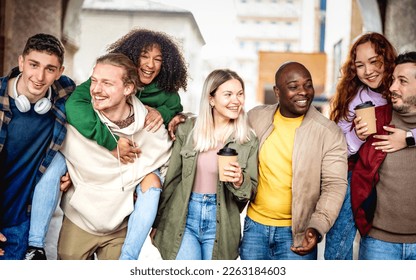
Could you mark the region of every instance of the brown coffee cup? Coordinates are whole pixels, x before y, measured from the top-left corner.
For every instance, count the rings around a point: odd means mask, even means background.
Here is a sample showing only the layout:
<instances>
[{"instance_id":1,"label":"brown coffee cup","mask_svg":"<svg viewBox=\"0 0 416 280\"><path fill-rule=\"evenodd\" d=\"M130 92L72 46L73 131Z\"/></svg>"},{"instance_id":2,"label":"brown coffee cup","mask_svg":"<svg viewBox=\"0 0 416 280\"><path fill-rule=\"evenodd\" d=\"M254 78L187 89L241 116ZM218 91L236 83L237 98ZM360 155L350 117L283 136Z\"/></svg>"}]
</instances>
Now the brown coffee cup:
<instances>
[{"instance_id":1,"label":"brown coffee cup","mask_svg":"<svg viewBox=\"0 0 416 280\"><path fill-rule=\"evenodd\" d=\"M368 130L367 130L366 134L373 134L377 132L376 124L375 109L375 105L370 101L368 101L358 105L354 108L357 117L361 117L362 118L360 122L366 122L368 126L367 125Z\"/></svg>"},{"instance_id":2,"label":"brown coffee cup","mask_svg":"<svg viewBox=\"0 0 416 280\"><path fill-rule=\"evenodd\" d=\"M219 177L220 181L226 181L227 176L229 179L229 176L224 175L225 170L223 169L226 167L230 166L229 162L236 162L238 158L238 154L236 150L232 148L226 147L222 148L224 149L220 149L218 153L217 152L218 157Z\"/></svg>"}]
</instances>

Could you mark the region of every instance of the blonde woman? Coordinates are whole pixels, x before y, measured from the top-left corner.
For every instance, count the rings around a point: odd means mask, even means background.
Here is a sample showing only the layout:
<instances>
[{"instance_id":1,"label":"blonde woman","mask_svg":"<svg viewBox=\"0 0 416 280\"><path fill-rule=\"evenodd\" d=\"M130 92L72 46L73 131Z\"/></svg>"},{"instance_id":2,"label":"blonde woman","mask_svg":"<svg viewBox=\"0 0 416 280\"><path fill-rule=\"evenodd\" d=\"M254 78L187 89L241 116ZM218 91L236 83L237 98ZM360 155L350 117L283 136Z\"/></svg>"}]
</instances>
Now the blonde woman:
<instances>
[{"instance_id":1,"label":"blonde woman","mask_svg":"<svg viewBox=\"0 0 416 280\"><path fill-rule=\"evenodd\" d=\"M237 259L241 235L240 212L251 198L255 195L257 183L257 164L258 140L254 133L249 126L244 108L245 96L243 80L233 71L226 69L219 69L210 73L204 84L198 118L190 118L178 128L166 177L152 234L154 244L158 249L163 259L176 259L180 260L189 259L199 260L218 259ZM223 170L218 171L217 152L225 146L235 149L238 153L238 159ZM219 172L223 172L227 177L226 181L219 181Z\"/></svg>"}]
</instances>

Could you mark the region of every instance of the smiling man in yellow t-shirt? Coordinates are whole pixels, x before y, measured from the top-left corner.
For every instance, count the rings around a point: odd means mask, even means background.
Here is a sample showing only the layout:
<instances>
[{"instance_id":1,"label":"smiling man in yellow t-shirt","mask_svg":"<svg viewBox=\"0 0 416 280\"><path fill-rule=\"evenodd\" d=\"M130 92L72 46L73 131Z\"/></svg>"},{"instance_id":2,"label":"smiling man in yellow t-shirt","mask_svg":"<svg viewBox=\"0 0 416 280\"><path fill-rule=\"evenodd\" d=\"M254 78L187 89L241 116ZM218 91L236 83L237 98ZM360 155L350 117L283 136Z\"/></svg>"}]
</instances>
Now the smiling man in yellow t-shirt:
<instances>
[{"instance_id":1,"label":"smiling man in yellow t-shirt","mask_svg":"<svg viewBox=\"0 0 416 280\"><path fill-rule=\"evenodd\" d=\"M325 117L311 105L314 95L314 89L310 73L302 64L295 62L287 62L276 71L274 91L279 100L278 104L258 106L249 112L249 120L260 140L259 159L259 182L256 197L248 206L240 252L241 259L266 260L274 260L317 259L317 245L335 221L344 199L347 183L347 146L342 132L336 124Z\"/></svg>"}]
</instances>

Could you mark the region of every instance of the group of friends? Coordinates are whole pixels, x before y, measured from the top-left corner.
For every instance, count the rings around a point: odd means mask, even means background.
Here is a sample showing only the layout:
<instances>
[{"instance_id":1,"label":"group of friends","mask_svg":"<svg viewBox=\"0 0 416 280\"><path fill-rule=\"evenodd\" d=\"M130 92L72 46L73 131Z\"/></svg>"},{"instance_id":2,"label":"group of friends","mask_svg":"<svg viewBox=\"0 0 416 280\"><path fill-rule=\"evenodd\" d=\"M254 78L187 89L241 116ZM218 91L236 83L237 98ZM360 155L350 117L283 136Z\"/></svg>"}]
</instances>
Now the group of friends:
<instances>
[{"instance_id":1,"label":"group of friends","mask_svg":"<svg viewBox=\"0 0 416 280\"><path fill-rule=\"evenodd\" d=\"M0 259L46 260L45 239L52 216L59 204L64 214L57 244L57 257L62 260L137 260L147 236L165 260L313 260L318 258L318 243L325 239L325 259L353 259L353 244L358 230L360 236L359 259L416 259L416 219L413 202L416 198L414 163L416 159L416 51L398 55L390 42L382 35L374 32L362 34L351 46L347 59L340 70L340 79L333 99L329 118L323 115L313 106L314 88L311 74L303 64L292 60L277 66L273 90L278 100L277 104L257 106L246 113L244 107L246 93L243 79L231 69L215 69L207 77L203 85L198 115L184 113L178 91L187 90L188 72L186 62L175 39L162 32L139 28L132 30L108 47L107 53L97 58L89 79L79 85L63 74L65 49L59 39L49 34L39 33L29 38L15 68L0 81ZM377 133L368 134L368 124L354 114L356 105L369 101L376 105ZM236 149L239 159L218 171L218 151L225 147ZM246 213L243 228L239 219L245 209ZM225 179L218 179L221 172Z\"/></svg>"}]
</instances>

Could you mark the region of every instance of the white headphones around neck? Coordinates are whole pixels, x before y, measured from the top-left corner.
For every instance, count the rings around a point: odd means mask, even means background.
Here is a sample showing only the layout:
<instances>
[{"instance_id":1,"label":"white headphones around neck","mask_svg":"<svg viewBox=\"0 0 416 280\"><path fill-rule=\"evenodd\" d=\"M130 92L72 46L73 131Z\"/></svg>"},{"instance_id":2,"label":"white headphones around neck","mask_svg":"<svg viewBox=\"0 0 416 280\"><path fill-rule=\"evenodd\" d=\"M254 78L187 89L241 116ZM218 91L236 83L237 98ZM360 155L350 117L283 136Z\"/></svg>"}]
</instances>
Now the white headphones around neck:
<instances>
[{"instance_id":1,"label":"white headphones around neck","mask_svg":"<svg viewBox=\"0 0 416 280\"><path fill-rule=\"evenodd\" d=\"M15 100L15 103L18 110L23 113L27 112L30 110L31 106L30 102L27 97L23 95L19 95L17 91L17 83L22 74L21 72L16 78L14 82L14 86L13 88ZM52 93L51 87L49 87L48 92L48 98L44 97L37 101L34 107L35 112L39 114L45 114L51 109L52 105L51 99Z\"/></svg>"}]
</instances>

